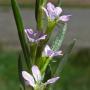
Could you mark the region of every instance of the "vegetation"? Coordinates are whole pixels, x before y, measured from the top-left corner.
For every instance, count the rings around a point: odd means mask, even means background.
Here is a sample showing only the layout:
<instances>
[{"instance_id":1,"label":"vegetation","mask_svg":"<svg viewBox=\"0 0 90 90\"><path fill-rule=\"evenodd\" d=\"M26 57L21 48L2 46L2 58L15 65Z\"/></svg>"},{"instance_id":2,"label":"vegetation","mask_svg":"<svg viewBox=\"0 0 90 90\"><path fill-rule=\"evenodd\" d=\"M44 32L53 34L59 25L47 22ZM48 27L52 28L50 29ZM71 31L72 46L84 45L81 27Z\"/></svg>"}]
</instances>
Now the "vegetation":
<instances>
[{"instance_id":1,"label":"vegetation","mask_svg":"<svg viewBox=\"0 0 90 90\"><path fill-rule=\"evenodd\" d=\"M78 53L73 53L70 57L67 64L65 66L63 70L60 75L61 77L61 78L60 82L55 83L58 85L54 85L58 88L56 89L55 87L55 90L88 90L90 89L90 49L84 49L77 52ZM1 52L0 55L0 90L19 90L19 81L17 75L18 74L17 69L16 63L17 63L18 56L18 52ZM61 86L61 89L60 88Z\"/></svg>"}]
</instances>

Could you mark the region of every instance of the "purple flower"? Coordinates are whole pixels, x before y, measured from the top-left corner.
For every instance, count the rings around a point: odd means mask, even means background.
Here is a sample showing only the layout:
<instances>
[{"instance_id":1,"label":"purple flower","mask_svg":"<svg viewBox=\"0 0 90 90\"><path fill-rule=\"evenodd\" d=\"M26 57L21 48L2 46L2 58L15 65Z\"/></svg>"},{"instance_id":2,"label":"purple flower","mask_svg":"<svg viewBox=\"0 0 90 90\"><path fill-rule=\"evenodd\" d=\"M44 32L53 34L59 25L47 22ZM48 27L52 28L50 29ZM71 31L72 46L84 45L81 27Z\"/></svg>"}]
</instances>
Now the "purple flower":
<instances>
[{"instance_id":1,"label":"purple flower","mask_svg":"<svg viewBox=\"0 0 90 90\"><path fill-rule=\"evenodd\" d=\"M60 16L61 12L62 14L62 9L59 7L55 7L52 3L48 2L46 8L42 7L42 8L45 12L47 16L50 20L55 20L56 19L66 22L68 21L71 15L64 15Z\"/></svg>"},{"instance_id":2,"label":"purple flower","mask_svg":"<svg viewBox=\"0 0 90 90\"><path fill-rule=\"evenodd\" d=\"M33 42L37 42L46 38L47 35L43 34L45 33L34 31L31 29L25 29L25 32L29 40L29 41Z\"/></svg>"},{"instance_id":3,"label":"purple flower","mask_svg":"<svg viewBox=\"0 0 90 90\"><path fill-rule=\"evenodd\" d=\"M26 71L22 71L22 74L23 78L27 81L25 82L29 82L27 83L34 88L36 85L37 84L43 83L40 81L42 81L41 74L39 68L35 65L33 66L32 67L32 72L33 76L27 72ZM43 84L45 85L54 83L61 77L54 77L56 78L52 78L48 80L46 80L48 81Z\"/></svg>"},{"instance_id":4,"label":"purple flower","mask_svg":"<svg viewBox=\"0 0 90 90\"><path fill-rule=\"evenodd\" d=\"M62 51L55 51L51 50L51 49L47 44L42 54L43 56L47 56L52 58L52 57L60 55L64 55L62 53Z\"/></svg>"}]
</instances>

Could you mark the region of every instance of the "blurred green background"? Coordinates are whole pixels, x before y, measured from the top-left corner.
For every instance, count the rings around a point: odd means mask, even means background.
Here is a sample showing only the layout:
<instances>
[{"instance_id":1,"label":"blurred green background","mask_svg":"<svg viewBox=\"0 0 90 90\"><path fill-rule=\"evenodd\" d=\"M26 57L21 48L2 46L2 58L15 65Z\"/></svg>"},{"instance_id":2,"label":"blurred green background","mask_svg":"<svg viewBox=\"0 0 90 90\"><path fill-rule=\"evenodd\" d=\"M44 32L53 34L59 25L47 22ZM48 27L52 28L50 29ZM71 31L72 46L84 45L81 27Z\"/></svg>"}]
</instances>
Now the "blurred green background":
<instances>
[{"instance_id":1,"label":"blurred green background","mask_svg":"<svg viewBox=\"0 0 90 90\"><path fill-rule=\"evenodd\" d=\"M62 6L64 9L64 13L67 14L71 14L72 16L70 21L68 24L68 30L66 34L65 39L64 41L61 49L64 51L72 40L75 38L77 39L76 45L75 46L68 60L68 61L60 75L61 78L59 84L55 85L58 87L54 89L56 90L90 90L90 24L90 0L62 0ZM19 83L17 69L17 64L18 54L20 50L21 50L17 32L17 28L16 28L14 20L13 15L10 4L10 0L0 0L0 90L19 90ZM21 8L21 12L24 22L25 27L32 27L34 30L36 24L34 14L34 4L35 0L17 0L22 7ZM48 0L56 3L57 0Z\"/></svg>"}]
</instances>

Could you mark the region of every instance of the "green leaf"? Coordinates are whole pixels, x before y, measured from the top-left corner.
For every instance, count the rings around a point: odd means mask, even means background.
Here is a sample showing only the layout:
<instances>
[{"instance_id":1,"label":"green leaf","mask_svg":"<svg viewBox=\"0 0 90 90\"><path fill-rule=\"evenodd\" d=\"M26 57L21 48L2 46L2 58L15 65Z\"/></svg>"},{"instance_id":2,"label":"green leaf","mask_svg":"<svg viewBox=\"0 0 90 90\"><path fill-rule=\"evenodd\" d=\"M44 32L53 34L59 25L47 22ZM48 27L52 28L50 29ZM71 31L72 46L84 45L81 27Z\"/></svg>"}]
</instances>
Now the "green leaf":
<instances>
[{"instance_id":1,"label":"green leaf","mask_svg":"<svg viewBox=\"0 0 90 90\"><path fill-rule=\"evenodd\" d=\"M53 65L56 70L54 70L55 71L57 72L54 72L54 76L59 76L63 69L65 64L66 64L67 61L69 57L73 47L74 47L76 40L73 40L73 41L69 46L66 51L66 52L62 58L58 61L57 60L56 65L54 64L51 65L50 63L51 66L52 67ZM50 85L49 88L49 90L53 90L54 86L55 85ZM52 70L51 70L53 73L53 69L53 68L51 68Z\"/></svg>"},{"instance_id":2,"label":"green leaf","mask_svg":"<svg viewBox=\"0 0 90 90\"><path fill-rule=\"evenodd\" d=\"M22 90L25 90L25 85L24 80L22 76L23 67L21 58L21 54L19 54L18 63L18 71L20 83L22 84L20 88L22 89L20 90L24 89ZM22 86L23 86L23 87L22 88Z\"/></svg>"},{"instance_id":3,"label":"green leaf","mask_svg":"<svg viewBox=\"0 0 90 90\"><path fill-rule=\"evenodd\" d=\"M39 6L39 2L40 1L36 0L35 9L35 16L37 22L38 14Z\"/></svg>"},{"instance_id":4,"label":"green leaf","mask_svg":"<svg viewBox=\"0 0 90 90\"><path fill-rule=\"evenodd\" d=\"M11 0L11 3L14 16L16 23L17 28L20 41L22 49L23 49L24 56L26 61L26 63L28 67L29 69L31 65L30 58L30 53L25 39L24 28L23 22L21 16L19 8L17 3L16 0Z\"/></svg>"},{"instance_id":5,"label":"green leaf","mask_svg":"<svg viewBox=\"0 0 90 90\"><path fill-rule=\"evenodd\" d=\"M66 51L66 52L62 58L59 62L59 63L56 70L55 75L59 75L60 73L63 69L63 68L67 61L73 48L75 44L76 40L73 40L73 41L69 46Z\"/></svg>"},{"instance_id":6,"label":"green leaf","mask_svg":"<svg viewBox=\"0 0 90 90\"><path fill-rule=\"evenodd\" d=\"M67 23L64 23L63 29L59 31L59 33L55 39L52 45L52 50L56 51L57 50L60 48L64 39L67 28Z\"/></svg>"}]
</instances>

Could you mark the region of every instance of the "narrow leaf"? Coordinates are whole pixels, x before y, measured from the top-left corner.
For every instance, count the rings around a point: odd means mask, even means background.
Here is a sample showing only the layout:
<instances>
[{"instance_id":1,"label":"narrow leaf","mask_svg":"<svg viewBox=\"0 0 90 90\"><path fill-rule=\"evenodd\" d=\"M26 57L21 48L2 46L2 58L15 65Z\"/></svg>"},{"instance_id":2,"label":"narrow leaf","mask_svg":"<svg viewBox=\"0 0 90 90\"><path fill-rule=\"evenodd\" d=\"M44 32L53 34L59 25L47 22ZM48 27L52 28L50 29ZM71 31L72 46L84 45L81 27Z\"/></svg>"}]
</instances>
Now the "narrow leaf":
<instances>
[{"instance_id":1,"label":"narrow leaf","mask_svg":"<svg viewBox=\"0 0 90 90\"><path fill-rule=\"evenodd\" d=\"M73 41L69 46L66 51L66 52L62 58L59 62L57 62L56 70L53 71L57 71L54 73L54 76L59 76L62 71L64 67L64 66L66 63L68 59L73 47L74 47L76 40L73 40ZM49 90L53 90L54 86L55 85L50 85L49 88ZM51 70L52 72L53 70L53 69ZM53 63L53 65L54 65L54 64Z\"/></svg>"},{"instance_id":2,"label":"narrow leaf","mask_svg":"<svg viewBox=\"0 0 90 90\"><path fill-rule=\"evenodd\" d=\"M18 63L18 71L20 83L21 83L23 87L19 87L22 88L24 89L22 90L25 90L25 85L24 80L22 76L23 67L21 58L21 54L19 54Z\"/></svg>"},{"instance_id":3,"label":"narrow leaf","mask_svg":"<svg viewBox=\"0 0 90 90\"><path fill-rule=\"evenodd\" d=\"M35 16L37 22L38 14L39 6L39 2L40 1L36 0L35 11Z\"/></svg>"},{"instance_id":4,"label":"narrow leaf","mask_svg":"<svg viewBox=\"0 0 90 90\"><path fill-rule=\"evenodd\" d=\"M16 23L17 28L20 41L22 49L23 49L24 56L27 64L28 68L30 68L30 65L31 63L29 59L31 58L29 57L30 53L25 39L24 31L24 27L23 23L20 12L18 5L16 1L17 0L11 0L11 3L14 16Z\"/></svg>"},{"instance_id":5,"label":"narrow leaf","mask_svg":"<svg viewBox=\"0 0 90 90\"><path fill-rule=\"evenodd\" d=\"M62 32L60 29L59 33L55 39L52 45L52 48L54 51L58 50L61 46L64 39L65 34L67 29L67 23L65 23L63 27Z\"/></svg>"},{"instance_id":6,"label":"narrow leaf","mask_svg":"<svg viewBox=\"0 0 90 90\"><path fill-rule=\"evenodd\" d=\"M73 48L75 44L76 40L73 40L73 41L69 46L66 51L66 52L60 61L58 65L57 69L55 73L55 75L59 75L60 73L63 69L63 68L67 61Z\"/></svg>"}]
</instances>

